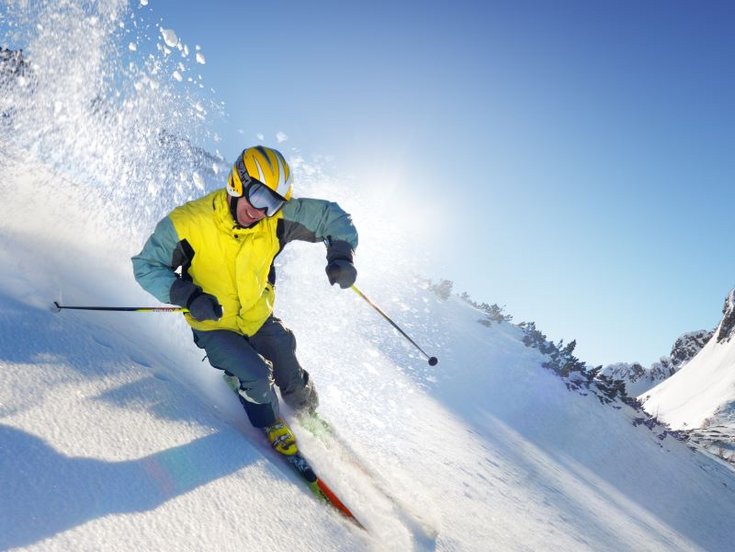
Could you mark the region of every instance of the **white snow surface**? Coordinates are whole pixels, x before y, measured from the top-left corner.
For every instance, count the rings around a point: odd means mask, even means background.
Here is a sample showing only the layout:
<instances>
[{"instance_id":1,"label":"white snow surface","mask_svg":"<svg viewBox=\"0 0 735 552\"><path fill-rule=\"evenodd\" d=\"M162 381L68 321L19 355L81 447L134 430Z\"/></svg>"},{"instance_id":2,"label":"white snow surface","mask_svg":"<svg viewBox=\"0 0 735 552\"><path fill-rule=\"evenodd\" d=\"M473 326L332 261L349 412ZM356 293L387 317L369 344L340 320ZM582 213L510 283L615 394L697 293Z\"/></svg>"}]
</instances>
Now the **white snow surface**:
<instances>
[{"instance_id":1,"label":"white snow surface","mask_svg":"<svg viewBox=\"0 0 735 552\"><path fill-rule=\"evenodd\" d=\"M297 335L299 357L319 388L322 412L378 479L367 476L334 449L296 425L301 450L368 529L361 530L317 502L250 427L237 400L191 341L191 332L179 314L51 311L53 300L68 305L156 305L134 281L130 262L159 218L177 204L212 189L212 183L196 179L187 144L206 131L209 101L195 95L197 88L167 78L176 67L167 51L154 48L160 37L125 1L14 1L6 16L34 71L4 93L0 133L0 515L0 550L86 551L397 550L605 550L730 551L735 540L735 475L726 466L668 437L662 441L643 426L630 423L637 412L603 406L596 398L568 391L562 381L541 366L541 354L522 345L520 330L509 324L482 326L479 312L454 299L439 301L415 274L428 257L425 218L417 205L393 217L396 196L333 174L301 156L291 158L298 195L333 199L351 212L361 234L357 262L360 287L440 363L432 367L356 294L327 285L322 244L291 244L278 259L278 314ZM175 143L183 155L169 158Z\"/></svg>"},{"instance_id":2,"label":"white snow surface","mask_svg":"<svg viewBox=\"0 0 735 552\"><path fill-rule=\"evenodd\" d=\"M6 215L0 219L0 480L0 549L57 550L230 550L283 548L313 550L729 550L735 531L730 523L735 509L735 478L729 469L669 438L661 444L649 430L631 425L631 413L602 406L596 399L569 392L558 378L540 367L541 356L521 343L519 329L506 323L488 328L477 323L477 312L456 300L442 302L403 272L374 270L385 251L367 250L358 259L362 287L441 362L430 367L355 294L329 287L324 276L321 246L301 243L282 259L278 312L298 335L300 357L320 387L323 416L332 421L382 482L378 485L303 431L298 432L302 449L368 529L362 532L318 503L261 443L261 436L249 427L235 398L191 342L189 330L176 314L51 312L49 303L118 305L151 302L132 279L129 258L142 244L106 221L104 200L10 145L4 151L0 184ZM402 505L399 509L379 491L387 485Z\"/></svg>"}]
</instances>

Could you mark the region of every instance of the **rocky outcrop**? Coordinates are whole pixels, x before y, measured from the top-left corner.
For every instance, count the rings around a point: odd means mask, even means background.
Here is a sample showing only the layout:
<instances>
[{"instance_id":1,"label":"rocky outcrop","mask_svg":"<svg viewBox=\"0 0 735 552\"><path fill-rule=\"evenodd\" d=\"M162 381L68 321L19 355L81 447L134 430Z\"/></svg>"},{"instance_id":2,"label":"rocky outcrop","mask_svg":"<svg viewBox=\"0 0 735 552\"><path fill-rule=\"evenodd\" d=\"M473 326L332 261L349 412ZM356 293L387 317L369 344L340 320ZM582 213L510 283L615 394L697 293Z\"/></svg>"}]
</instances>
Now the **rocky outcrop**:
<instances>
[{"instance_id":1,"label":"rocky outcrop","mask_svg":"<svg viewBox=\"0 0 735 552\"><path fill-rule=\"evenodd\" d=\"M717 342L722 343L730 340L733 334L735 327L735 289L732 289L725 301L723 308L723 318L717 330Z\"/></svg>"},{"instance_id":2,"label":"rocky outcrop","mask_svg":"<svg viewBox=\"0 0 735 552\"><path fill-rule=\"evenodd\" d=\"M699 330L694 332L690 332L679 337L675 342L670 355L672 366L675 372L686 363L697 355L712 337L715 330Z\"/></svg>"}]
</instances>

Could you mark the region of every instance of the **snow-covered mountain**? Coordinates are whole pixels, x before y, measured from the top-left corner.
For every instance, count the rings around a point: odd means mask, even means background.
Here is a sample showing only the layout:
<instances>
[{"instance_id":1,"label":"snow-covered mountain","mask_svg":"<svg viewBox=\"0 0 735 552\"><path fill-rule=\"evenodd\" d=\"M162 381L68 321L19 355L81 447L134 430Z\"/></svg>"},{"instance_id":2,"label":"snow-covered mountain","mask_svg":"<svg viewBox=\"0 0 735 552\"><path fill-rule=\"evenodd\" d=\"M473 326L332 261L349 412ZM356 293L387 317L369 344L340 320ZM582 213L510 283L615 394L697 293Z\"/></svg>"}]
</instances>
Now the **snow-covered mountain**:
<instances>
[{"instance_id":1,"label":"snow-covered mountain","mask_svg":"<svg viewBox=\"0 0 735 552\"><path fill-rule=\"evenodd\" d=\"M609 378L624 382L629 396L639 396L676 373L679 369L698 354L714 334L714 330L700 330L686 333L676 339L668 357L662 357L647 369L638 363L616 363L605 366L601 373Z\"/></svg>"},{"instance_id":2,"label":"snow-covered mountain","mask_svg":"<svg viewBox=\"0 0 735 552\"><path fill-rule=\"evenodd\" d=\"M723 319L700 352L671 377L639 397L645 410L673 428L691 430L693 439L705 445L708 449L731 462L735 462L735 342L732 338L735 333L735 290L731 290L726 299L723 308Z\"/></svg>"},{"instance_id":3,"label":"snow-covered mountain","mask_svg":"<svg viewBox=\"0 0 735 552\"><path fill-rule=\"evenodd\" d=\"M25 51L39 83L34 92L3 96L14 109L10 124L0 126L0 465L0 550L420 550L683 550L729 551L735 538L735 473L726 465L640 423L640 414L618 400L611 408L577 381L562 379L546 364L564 372L573 353L569 346L554 359L525 344L529 331L505 322L478 324L478 311L456 298L441 300L414 276L415 234L388 213L372 189L340 185L318 165L292 156L298 195L332 198L351 211L362 236L357 259L360 287L440 362L432 367L355 294L330 287L324 274L324 251L318 244L294 244L280 256L277 312L296 333L300 357L320 390L322 416L331 421L377 478L368 477L334 449L297 427L300 447L368 529L362 532L316 502L262 443L262 435L248 426L238 401L192 343L190 330L177 314L51 312L50 304L136 305L153 302L133 281L130 262L159 217L178 202L224 184L195 178L196 163L179 152L185 143L159 141L161 127L185 137L176 121L199 122L196 100L166 83L165 63L121 75L100 90L90 90L91 77L115 68L106 62L121 29L130 28L123 1L64 3L41 0L23 8L39 10L40 25L27 13L31 26ZM161 57L174 50L168 37ZM103 111L93 99L106 98Z\"/></svg>"}]
</instances>

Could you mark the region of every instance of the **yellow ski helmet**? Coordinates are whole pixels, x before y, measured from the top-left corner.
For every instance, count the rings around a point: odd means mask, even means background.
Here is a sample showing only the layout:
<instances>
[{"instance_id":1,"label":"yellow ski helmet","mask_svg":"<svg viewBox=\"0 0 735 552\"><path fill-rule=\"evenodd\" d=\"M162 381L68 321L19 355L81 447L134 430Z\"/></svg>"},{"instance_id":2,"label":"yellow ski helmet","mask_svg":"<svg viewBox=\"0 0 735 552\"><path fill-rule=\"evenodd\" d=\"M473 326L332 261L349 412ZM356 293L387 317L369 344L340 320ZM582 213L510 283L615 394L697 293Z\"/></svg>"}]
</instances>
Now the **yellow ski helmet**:
<instances>
[{"instance_id":1,"label":"yellow ski helmet","mask_svg":"<svg viewBox=\"0 0 735 552\"><path fill-rule=\"evenodd\" d=\"M253 146L245 149L236 161L228 177L227 184L227 191L231 197L242 197L246 192L248 185L255 181L260 183L285 200L290 200L292 193L292 177L290 168L283 155L277 150L262 146Z\"/></svg>"}]
</instances>

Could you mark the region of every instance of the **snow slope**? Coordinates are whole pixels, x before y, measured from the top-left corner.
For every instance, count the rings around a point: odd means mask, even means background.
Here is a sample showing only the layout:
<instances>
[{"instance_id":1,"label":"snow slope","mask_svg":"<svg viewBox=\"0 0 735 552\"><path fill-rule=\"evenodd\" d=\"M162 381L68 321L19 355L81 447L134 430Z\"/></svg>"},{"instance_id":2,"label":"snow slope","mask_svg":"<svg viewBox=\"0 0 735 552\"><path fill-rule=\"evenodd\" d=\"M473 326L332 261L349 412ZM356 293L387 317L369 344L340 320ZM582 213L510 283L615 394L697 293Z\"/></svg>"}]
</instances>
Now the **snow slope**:
<instances>
[{"instance_id":1,"label":"snow slope","mask_svg":"<svg viewBox=\"0 0 735 552\"><path fill-rule=\"evenodd\" d=\"M202 178L177 132L206 123L200 103L171 73L186 48L156 28L152 34L167 41L152 58L142 53L146 42L127 31L146 28L126 11L126 2L54 2L16 3L19 34L35 72L37 87L15 89L3 98L4 118L0 127L0 401L0 549L45 550L579 550L730 550L735 534L735 475L724 465L631 423L634 412L602 406L594 397L571 393L542 363L539 353L522 345L519 329L509 324L484 327L477 312L455 299L441 303L416 277L424 231L421 213L392 218L383 194L353 181L336 180L325 167L291 154L299 194L335 199L353 214L362 236L357 264L360 286L441 363L432 368L354 293L329 287L324 274L324 250L320 245L296 244L279 256L278 313L297 334L300 357L320 389L322 415L333 423L381 480L373 481L308 433L299 430L300 446L367 527L364 533L317 503L267 450L216 371L205 363L181 317L165 314L50 312L49 304L152 304L132 278L129 257L137 252L158 218L180 201L223 183ZM137 48L118 74L116 52L134 38ZM388 487L395 500L389 500L380 489Z\"/></svg>"},{"instance_id":2,"label":"snow slope","mask_svg":"<svg viewBox=\"0 0 735 552\"><path fill-rule=\"evenodd\" d=\"M719 327L702 350L678 372L640 397L646 410L668 424L675 429L689 429L706 427L709 423L729 421L732 426L735 419L735 343L730 339L718 341Z\"/></svg>"},{"instance_id":3,"label":"snow slope","mask_svg":"<svg viewBox=\"0 0 735 552\"><path fill-rule=\"evenodd\" d=\"M478 312L455 300L441 302L411 279L371 269L385 252L366 250L360 258L362 287L441 361L430 368L354 294L330 288L324 279L320 246L295 247L282 262L279 310L298 335L301 358L320 386L323 414L351 437L354 448L410 509L401 517L369 480L301 432L302 447L369 528L366 535L318 505L259 444L259 436L247 427L236 400L191 342L186 326L175 316L163 314L52 313L47 305L62 296L66 303L133 303L147 300L131 278L128 258L139 245L125 240L125 230L106 226L93 192L51 172L28 155L4 147L0 189L7 214L0 223L0 374L0 475L4 488L0 505L0 549L87 550L225 550L285 547L308 550L540 550L728 550L735 531L729 522L735 510L735 478L731 471L669 439L660 444L647 429L632 426L629 413L602 406L595 399L568 392L560 380L541 368L539 353L522 345L518 328L505 324L489 328L476 323ZM434 528L436 537L415 530L422 524Z\"/></svg>"}]
</instances>

